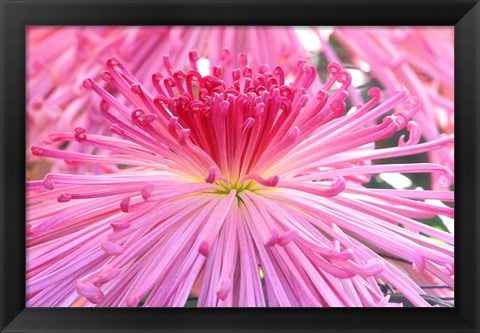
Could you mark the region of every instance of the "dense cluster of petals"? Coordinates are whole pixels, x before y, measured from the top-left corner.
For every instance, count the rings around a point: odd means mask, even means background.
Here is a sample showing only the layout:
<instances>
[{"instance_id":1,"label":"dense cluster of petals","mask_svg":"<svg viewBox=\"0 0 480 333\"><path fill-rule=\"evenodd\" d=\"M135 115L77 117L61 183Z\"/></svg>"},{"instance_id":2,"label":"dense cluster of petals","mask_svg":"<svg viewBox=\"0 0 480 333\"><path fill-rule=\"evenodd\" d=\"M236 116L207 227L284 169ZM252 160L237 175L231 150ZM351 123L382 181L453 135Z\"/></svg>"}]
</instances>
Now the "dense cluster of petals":
<instances>
[{"instance_id":1,"label":"dense cluster of petals","mask_svg":"<svg viewBox=\"0 0 480 333\"><path fill-rule=\"evenodd\" d=\"M91 133L104 134L109 132L102 119L95 111L99 98L84 89L82 83L85 77L97 78L104 65L104 60L113 55L119 58L149 90L154 87L148 77L154 72L164 68L162 54L170 54L171 65L175 68L183 69L187 63L188 56L190 49L197 49L201 65L208 71L212 64L221 64L228 72L233 69L235 57L230 56L241 53L252 65L256 71L263 64L280 64L289 71L295 71L297 58L307 57L294 29L287 27L160 27L28 27L27 33L27 146L39 142L51 131L66 131L74 123L88 128ZM68 148L80 152L91 152L87 147L73 143ZM27 150L27 162L31 169L37 159ZM105 88L123 102L123 96L110 86ZM32 175L41 174L43 170L36 170ZM47 171L51 168L47 165L41 165ZM59 170L55 164L53 170ZM69 169L78 171L78 167Z\"/></svg>"},{"instance_id":2,"label":"dense cluster of petals","mask_svg":"<svg viewBox=\"0 0 480 333\"><path fill-rule=\"evenodd\" d=\"M27 182L27 306L183 306L192 293L198 293L198 306L396 306L380 288L379 283L390 284L416 306L430 306L422 296L425 292L405 272L384 257L401 259L419 273L432 274L453 288L454 259L453 235L417 221L439 215L453 217L454 208L429 202L453 202L453 192L448 190L454 179L450 168L434 163L378 164L374 161L439 150L454 142L451 135L420 143L419 126L412 119L421 107L420 101L402 89L384 99L377 88L369 90L370 100L347 111L345 102L351 82L351 75L337 63L329 63L330 78L313 94L309 93L317 75L316 69L303 59L298 61L296 75L290 78L281 67L261 66L255 71L241 55L239 66L229 70L220 65L212 66L211 75L199 74L197 53L190 52L188 70L175 70L168 56L164 57L165 71L153 73L150 91L116 58L109 58L106 69L98 76L105 81L85 79L82 85L101 98L98 115L109 127L111 134L91 134L88 127L77 127L72 131L60 131L49 134L42 145L31 146L32 155L61 160L76 166L94 166L102 170L101 174L48 173L43 179ZM432 173L445 188L439 190L406 190L372 189L364 186L373 174L392 173ZM408 131L408 139L401 137L397 147L375 149L375 143L390 137L404 128ZM85 152L56 149L55 144L73 142L91 148ZM114 96L106 89L107 84L120 94Z\"/></svg>"},{"instance_id":3,"label":"dense cluster of petals","mask_svg":"<svg viewBox=\"0 0 480 333\"><path fill-rule=\"evenodd\" d=\"M422 106L419 112L415 115L414 120L418 123L421 134L426 141L431 141L444 134L453 134L454 128L454 51L453 44L454 36L452 27L383 27L367 28L335 27L332 36L338 40L348 51L356 67L366 71L382 85L386 94L391 94L404 86L411 94L421 99ZM434 163L440 163L454 170L454 148L452 144L440 150L429 152L429 160ZM332 60L337 59L327 38L323 38L323 45L328 59ZM439 189L439 184L433 180L434 187Z\"/></svg>"}]
</instances>

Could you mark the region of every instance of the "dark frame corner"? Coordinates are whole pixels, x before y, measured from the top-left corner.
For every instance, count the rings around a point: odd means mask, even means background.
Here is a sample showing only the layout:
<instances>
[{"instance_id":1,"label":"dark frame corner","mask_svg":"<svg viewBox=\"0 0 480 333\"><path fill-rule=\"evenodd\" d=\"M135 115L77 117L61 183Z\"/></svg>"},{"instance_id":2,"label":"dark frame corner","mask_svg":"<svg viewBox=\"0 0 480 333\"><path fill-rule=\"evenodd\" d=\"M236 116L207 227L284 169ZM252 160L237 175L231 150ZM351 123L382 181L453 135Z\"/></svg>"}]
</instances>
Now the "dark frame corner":
<instances>
[{"instance_id":1,"label":"dark frame corner","mask_svg":"<svg viewBox=\"0 0 480 333\"><path fill-rule=\"evenodd\" d=\"M91 331L253 331L400 332L476 332L480 330L479 293L479 201L479 160L480 24L480 3L471 0L363 1L345 0L331 1L283 0L243 1L209 0L193 1L185 0L141 1L127 0L72 1L46 0L0 0L1 50L0 174L1 254L0 332ZM24 150L25 142L25 25L77 25L81 24L96 25L353 25L455 25L455 36L456 184L456 256L456 307L449 309L406 309L400 312L395 309L148 309L66 309L25 308L25 246L24 242L25 198Z\"/></svg>"}]
</instances>

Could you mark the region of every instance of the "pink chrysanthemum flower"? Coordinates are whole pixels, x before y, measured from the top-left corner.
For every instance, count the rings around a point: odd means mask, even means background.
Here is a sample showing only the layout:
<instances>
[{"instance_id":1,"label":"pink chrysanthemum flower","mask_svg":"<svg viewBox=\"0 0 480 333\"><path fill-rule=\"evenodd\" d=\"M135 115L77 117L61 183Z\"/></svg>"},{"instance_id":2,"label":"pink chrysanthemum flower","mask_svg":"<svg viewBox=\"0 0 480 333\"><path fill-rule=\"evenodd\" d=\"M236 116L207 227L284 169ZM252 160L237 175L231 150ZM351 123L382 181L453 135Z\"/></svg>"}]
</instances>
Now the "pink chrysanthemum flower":
<instances>
[{"instance_id":1,"label":"pink chrysanthemum flower","mask_svg":"<svg viewBox=\"0 0 480 333\"><path fill-rule=\"evenodd\" d=\"M424 201L430 199L453 202L453 191L369 189L363 186L372 174L393 172L434 173L446 187L453 181L453 173L446 167L436 164L371 164L375 160L421 153L441 148L453 141L451 136L418 145L418 125L409 119L418 111L419 103L404 91L399 91L381 103L378 89L372 89L367 103L346 113L345 101L351 78L349 73L333 62L328 68L332 76L314 96L305 93L316 76L315 68L300 60L294 82L286 83L283 68L262 66L259 73L244 64L230 73L215 65L212 75L201 76L193 59L189 71L173 71L166 57L167 74L153 73L154 94L148 92L118 59L111 58L101 76L125 96L123 104L92 79L84 80L84 86L101 96L100 111L114 135L96 135L79 126L73 132L60 132L49 135L45 143L76 142L100 150L101 154L90 154L32 146L33 155L64 160L71 164L98 165L104 169L104 175L49 174L42 180L28 182L27 265L27 306L183 306L191 293L198 293L198 306L308 306L317 307L396 306L380 288L378 283L388 283L416 306L430 306L422 295L428 293L385 257L399 258L411 264L416 273L434 275L453 288L453 235L428 226L415 220L440 215L453 217L453 208L435 206ZM405 127L411 132L408 141L400 140L398 147L375 149L374 143L389 137ZM375 119L383 119L379 125L371 125ZM222 78L227 78L233 83L228 86Z\"/></svg>"},{"instance_id":2,"label":"pink chrysanthemum flower","mask_svg":"<svg viewBox=\"0 0 480 333\"><path fill-rule=\"evenodd\" d=\"M257 71L263 64L281 64L288 73L294 73L297 59L308 57L294 29L290 27L28 27L27 32L27 138L28 146L41 141L50 131L68 130L72 123L87 127L91 133L104 134L109 130L95 111L99 101L96 95L90 94L83 88L82 83L85 77L92 77L100 72L105 60L114 54L122 61L139 80L146 83L146 89L154 89L149 80L150 74L164 68L162 58L163 53L169 53L173 68L183 69L187 63L189 51L194 48L199 52L189 54L204 61L201 66L208 70L211 66L208 59L214 64L220 64L230 72L233 68L236 59L230 55L239 55ZM73 143L69 146L70 150L88 153L90 148ZM124 101L113 87L106 87L110 93ZM27 151L29 165L38 160ZM36 168L49 169L50 165L40 164ZM33 174L42 174L43 170L36 170ZM71 169L82 173L82 169Z\"/></svg>"},{"instance_id":3,"label":"pink chrysanthemum flower","mask_svg":"<svg viewBox=\"0 0 480 333\"><path fill-rule=\"evenodd\" d=\"M453 27L421 27L407 28L403 27L379 28L363 28L335 27L332 34L352 55L352 60L357 67L365 71L380 82L388 95L405 86L411 94L420 98L422 102L422 109L416 114L414 119L420 127L422 135L427 142L439 137L442 133L453 134L454 120L454 68ZM429 153L429 160L434 163L440 163L454 170L454 149L453 145ZM322 38L327 59L332 60L336 58L330 46L330 39ZM439 184L434 181L434 186L438 188Z\"/></svg>"},{"instance_id":4,"label":"pink chrysanthemum flower","mask_svg":"<svg viewBox=\"0 0 480 333\"><path fill-rule=\"evenodd\" d=\"M98 98L91 94L86 93L82 86L83 78L99 73L103 67L104 59L114 54L118 54L138 76L145 77L146 72L150 73L156 69L158 64L157 57L153 55L159 52L169 52L175 44L169 40L170 29L166 27L153 28L91 27L28 27L27 32L27 142L32 144L41 140L50 132L54 130L66 130L74 123L85 125L93 132L102 134L106 132L101 118L94 112L88 112L98 104ZM29 163L33 156L28 151L27 156ZM75 145L75 149L81 150L86 148Z\"/></svg>"}]
</instances>

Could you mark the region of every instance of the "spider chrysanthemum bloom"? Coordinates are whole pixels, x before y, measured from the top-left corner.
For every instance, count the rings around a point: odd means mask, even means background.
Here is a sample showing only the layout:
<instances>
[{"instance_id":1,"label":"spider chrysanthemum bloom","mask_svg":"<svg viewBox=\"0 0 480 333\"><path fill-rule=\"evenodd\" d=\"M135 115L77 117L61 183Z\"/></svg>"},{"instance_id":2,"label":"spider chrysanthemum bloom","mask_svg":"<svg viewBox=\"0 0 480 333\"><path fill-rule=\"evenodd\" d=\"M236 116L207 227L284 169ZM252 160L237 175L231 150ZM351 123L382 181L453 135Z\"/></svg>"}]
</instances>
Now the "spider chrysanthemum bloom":
<instances>
[{"instance_id":1,"label":"spider chrysanthemum bloom","mask_svg":"<svg viewBox=\"0 0 480 333\"><path fill-rule=\"evenodd\" d=\"M421 129L421 134L427 142L439 137L442 133L453 134L454 122L454 32L452 27L401 27L365 28L335 27L332 34L348 51L357 67L366 71L382 85L388 95L405 86L411 94L420 98L422 102L422 109L414 116ZM454 149L453 144L443 148L429 153L429 160L434 163L440 163L454 170ZM327 50L331 41L324 39L324 45ZM326 52L327 58L332 59L331 53ZM439 187L438 183L433 182L434 187Z\"/></svg>"},{"instance_id":2,"label":"spider chrysanthemum bloom","mask_svg":"<svg viewBox=\"0 0 480 333\"><path fill-rule=\"evenodd\" d=\"M127 102L121 103L93 80L86 79L83 85L101 96L100 113L111 126L112 136L91 135L85 127L49 135L43 147L32 146L32 154L64 160L69 164L100 165L106 173L101 175L48 174L43 180L28 182L27 265L27 305L35 306L183 306L192 292L198 293L198 306L395 306L381 290L378 283L388 283L416 306L428 306L423 290L384 256L398 258L411 264L417 272L428 272L453 287L453 235L428 226L415 220L440 215L453 217L453 208L436 206L423 201L429 199L453 202L453 192L370 189L363 186L372 174L390 172L434 173L447 188L454 179L449 169L437 164L371 164L373 160L415 154L441 148L454 140L450 135L419 145L418 126L409 120L419 108L418 100L401 91L381 102L378 89L371 90L371 101L345 114L346 90L350 83L350 74L335 63L329 64L330 78L315 96L305 93L317 75L315 69L304 61L298 61L298 75L288 85L282 68L263 66L257 74L245 63L231 72L224 72L220 66L213 67L212 75L200 76L195 60L187 72L173 70L166 59L167 74L153 73L154 96L146 90L117 59L111 58L101 76L125 95ZM75 141L98 149L98 154L85 154L47 148L49 143ZM375 149L373 143L391 136L404 127L410 132L408 141L401 139L398 147Z\"/></svg>"},{"instance_id":3,"label":"spider chrysanthemum bloom","mask_svg":"<svg viewBox=\"0 0 480 333\"><path fill-rule=\"evenodd\" d=\"M89 93L82 87L82 81L87 77L93 77L99 73L103 67L104 59L115 54L144 85L148 89L153 88L149 75L160 68L164 68L161 54L170 54L171 64L175 69L185 69L190 49L194 47L199 51L191 55L201 60L200 66L208 71L212 64L221 64L226 70L231 71L235 63L235 56L239 54L251 63L252 67L256 70L263 64L281 64L288 73L295 72L297 59L308 57L293 27L188 27L155 26L151 27L28 27L27 32L27 138L28 146L40 141L50 132L69 130L72 123L88 128L90 133L105 134L109 129L95 111L98 104L98 97ZM51 168L44 164L34 165L37 160L28 150L27 161L29 168L45 169L31 172L33 176ZM80 152L91 152L90 148L73 143L68 149ZM105 88L123 102L122 96L112 87ZM85 170L70 168L69 171L83 172ZM223 48L228 47L232 52Z\"/></svg>"},{"instance_id":4,"label":"spider chrysanthemum bloom","mask_svg":"<svg viewBox=\"0 0 480 333\"><path fill-rule=\"evenodd\" d=\"M117 53L140 78L146 77L146 72L150 73L154 68L158 68L158 58L152 54L172 51L176 44L170 40L171 28L167 27L146 27L141 29L120 27L28 27L27 35L27 140L30 145L36 142L53 130L67 130L72 123L80 124L89 127L90 131L100 134L105 134L105 129L101 120L94 112L87 112L98 104L98 98L91 94L86 93L82 87L82 82L85 77L97 74L103 67L103 59ZM28 162L34 161L28 151Z\"/></svg>"}]
</instances>

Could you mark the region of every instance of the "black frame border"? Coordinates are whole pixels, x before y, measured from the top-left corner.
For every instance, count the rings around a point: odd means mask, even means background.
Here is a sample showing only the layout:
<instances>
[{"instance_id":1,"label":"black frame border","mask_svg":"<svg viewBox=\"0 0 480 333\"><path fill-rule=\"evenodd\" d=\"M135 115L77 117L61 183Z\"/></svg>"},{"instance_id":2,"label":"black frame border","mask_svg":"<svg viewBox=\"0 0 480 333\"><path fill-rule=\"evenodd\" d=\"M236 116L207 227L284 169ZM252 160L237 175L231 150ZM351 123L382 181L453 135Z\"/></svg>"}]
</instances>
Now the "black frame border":
<instances>
[{"instance_id":1,"label":"black frame border","mask_svg":"<svg viewBox=\"0 0 480 333\"><path fill-rule=\"evenodd\" d=\"M93 1L89 0L0 0L1 50L0 67L0 217L0 270L0 331L8 332L160 331L164 332L199 331L253 331L392 332L476 332L480 330L479 319L480 280L479 267L479 186L480 70L480 4L473 0L366 1L344 0L311 1L303 0L230 0L164 0L160 1L108 0ZM111 309L25 308L25 225L20 221L25 221L25 33L26 25L455 25L455 119L456 219L456 308L443 309L253 309Z\"/></svg>"}]
</instances>

